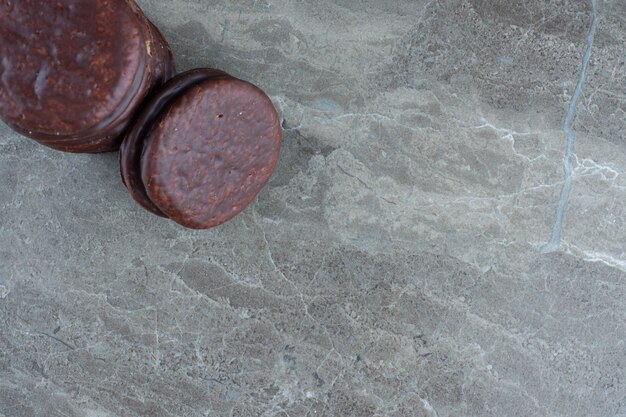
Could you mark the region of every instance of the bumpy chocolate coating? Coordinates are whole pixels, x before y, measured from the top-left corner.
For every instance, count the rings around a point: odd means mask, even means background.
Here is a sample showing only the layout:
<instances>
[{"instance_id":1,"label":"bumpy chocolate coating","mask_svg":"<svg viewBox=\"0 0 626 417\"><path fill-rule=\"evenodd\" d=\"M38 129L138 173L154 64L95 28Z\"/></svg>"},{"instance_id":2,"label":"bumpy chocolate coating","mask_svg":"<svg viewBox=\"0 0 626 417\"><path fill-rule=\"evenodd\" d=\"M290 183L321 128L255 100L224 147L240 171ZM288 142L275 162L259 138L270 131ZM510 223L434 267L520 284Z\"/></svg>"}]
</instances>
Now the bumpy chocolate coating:
<instances>
[{"instance_id":1,"label":"bumpy chocolate coating","mask_svg":"<svg viewBox=\"0 0 626 417\"><path fill-rule=\"evenodd\" d=\"M62 2L31 0L5 0L0 3L0 117L13 129L49 147L69 152L102 152L116 149L121 142L123 133L141 102L152 90L174 74L173 61L169 47L159 32L146 18L133 0L66 0Z\"/></svg>"},{"instance_id":2,"label":"bumpy chocolate coating","mask_svg":"<svg viewBox=\"0 0 626 417\"><path fill-rule=\"evenodd\" d=\"M120 154L122 177L131 194L140 205L154 213L167 217L186 227L197 229L205 229L224 223L242 211L266 185L279 159L281 140L281 128L277 114L269 98L258 87L219 71L206 69L190 71L171 80L150 101L125 139Z\"/></svg>"},{"instance_id":3,"label":"bumpy chocolate coating","mask_svg":"<svg viewBox=\"0 0 626 417\"><path fill-rule=\"evenodd\" d=\"M186 92L188 88L213 77L231 77L220 70L200 69L186 72L172 79L156 92L145 104L127 134L120 148L120 169L123 182L130 192L133 198L145 209L159 216L166 217L156 205L149 198L141 178L141 157L145 138L152 128L155 122L174 99Z\"/></svg>"}]
</instances>

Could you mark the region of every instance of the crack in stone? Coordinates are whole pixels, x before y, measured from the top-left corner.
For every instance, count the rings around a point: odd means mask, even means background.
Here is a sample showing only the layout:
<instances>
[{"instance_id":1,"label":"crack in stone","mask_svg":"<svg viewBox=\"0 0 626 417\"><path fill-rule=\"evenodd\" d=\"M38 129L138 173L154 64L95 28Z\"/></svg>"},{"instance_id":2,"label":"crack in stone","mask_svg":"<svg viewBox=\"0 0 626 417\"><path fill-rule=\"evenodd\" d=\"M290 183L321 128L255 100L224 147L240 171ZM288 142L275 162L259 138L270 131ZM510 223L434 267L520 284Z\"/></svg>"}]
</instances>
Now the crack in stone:
<instances>
[{"instance_id":1,"label":"crack in stone","mask_svg":"<svg viewBox=\"0 0 626 417\"><path fill-rule=\"evenodd\" d=\"M566 251L572 255L580 257L586 262L601 263L615 269L626 272L626 262L623 258L625 254L624 250L620 255L616 255L608 253L591 250L585 250L572 244L567 244Z\"/></svg>"},{"instance_id":2,"label":"crack in stone","mask_svg":"<svg viewBox=\"0 0 626 417\"><path fill-rule=\"evenodd\" d=\"M45 336L54 340L62 344L71 350L75 350L76 348L77 347L73 346L59 338L53 335L51 335L45 332L32 328L32 326L30 322L20 316L20 315L16 314L16 317L31 327L33 333L40 335Z\"/></svg>"},{"instance_id":3,"label":"crack in stone","mask_svg":"<svg viewBox=\"0 0 626 417\"><path fill-rule=\"evenodd\" d=\"M539 249L541 253L549 253L554 251L559 245L561 241L561 235L565 210L572 187L572 174L573 170L572 163L574 148L575 133L572 129L572 125L575 115L575 113L587 75L587 70L591 55L597 24L597 7L596 0L591 0L592 8L591 25L587 37L586 47L581 66L579 79L573 94L567 114L562 129L567 138L566 154L563 162L565 179L555 211L555 219L550 240Z\"/></svg>"},{"instance_id":4,"label":"crack in stone","mask_svg":"<svg viewBox=\"0 0 626 417\"><path fill-rule=\"evenodd\" d=\"M474 126L469 127L472 129L480 129L487 128L491 129L499 134L502 140L508 140L511 144L511 148L513 155L532 163L540 159L547 159L546 155L543 153L533 158L518 152L515 146L515 136L530 136L539 133L535 132L516 132L516 131L504 128L499 128L494 125L490 123L485 119L481 118L482 125Z\"/></svg>"}]
</instances>

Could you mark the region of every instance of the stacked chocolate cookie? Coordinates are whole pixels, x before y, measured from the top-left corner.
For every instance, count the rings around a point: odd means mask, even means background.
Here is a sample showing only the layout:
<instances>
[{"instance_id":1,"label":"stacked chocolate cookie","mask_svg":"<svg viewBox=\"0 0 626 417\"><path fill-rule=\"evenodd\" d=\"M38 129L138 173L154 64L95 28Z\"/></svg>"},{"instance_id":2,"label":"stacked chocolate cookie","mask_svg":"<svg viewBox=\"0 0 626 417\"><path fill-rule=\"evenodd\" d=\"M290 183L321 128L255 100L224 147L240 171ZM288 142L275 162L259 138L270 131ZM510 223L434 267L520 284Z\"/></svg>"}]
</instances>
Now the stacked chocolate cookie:
<instances>
[{"instance_id":1,"label":"stacked chocolate cookie","mask_svg":"<svg viewBox=\"0 0 626 417\"><path fill-rule=\"evenodd\" d=\"M195 228L209 228L225 222L241 212L265 186L278 160L281 140L280 122L270 100L260 89L249 83L236 79L221 71L207 69L190 71L176 77L164 85L147 103L126 136L120 151L122 178L134 199L143 207L155 214L167 217L186 227Z\"/></svg>"},{"instance_id":2,"label":"stacked chocolate cookie","mask_svg":"<svg viewBox=\"0 0 626 417\"><path fill-rule=\"evenodd\" d=\"M172 53L161 33L145 16L133 0L67 0L63 2L43 2L32 0L10 0L0 3L0 117L14 130L44 145L61 151L97 153L120 149L120 163L123 182L140 205L154 214L169 218L186 227L202 229L216 226L234 217L248 205L266 184L278 160L281 141L281 128L276 112L269 98L257 87L217 70L199 69L182 74L167 82L175 73Z\"/></svg>"},{"instance_id":3,"label":"stacked chocolate cookie","mask_svg":"<svg viewBox=\"0 0 626 417\"><path fill-rule=\"evenodd\" d=\"M119 148L123 133L130 124L136 110L150 92L174 75L174 64L169 47L157 28L152 25L134 2L123 0L75 0L62 2L27 0L3 1L0 11L0 52L2 61L0 84L0 113L3 120L16 131L54 149L71 152L104 152Z\"/></svg>"}]
</instances>

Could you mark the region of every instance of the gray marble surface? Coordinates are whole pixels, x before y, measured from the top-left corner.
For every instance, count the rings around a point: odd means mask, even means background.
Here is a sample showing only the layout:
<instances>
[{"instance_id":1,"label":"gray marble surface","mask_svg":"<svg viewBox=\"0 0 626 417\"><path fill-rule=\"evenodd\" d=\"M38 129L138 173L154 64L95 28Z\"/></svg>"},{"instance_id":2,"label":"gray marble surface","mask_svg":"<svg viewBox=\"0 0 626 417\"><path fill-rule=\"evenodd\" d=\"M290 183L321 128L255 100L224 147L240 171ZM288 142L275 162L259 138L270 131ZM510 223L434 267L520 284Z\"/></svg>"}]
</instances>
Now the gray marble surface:
<instances>
[{"instance_id":1,"label":"gray marble surface","mask_svg":"<svg viewBox=\"0 0 626 417\"><path fill-rule=\"evenodd\" d=\"M134 203L120 181L116 155L71 155L50 151L0 126L0 416L431 416L520 416L609 417L626 415L626 3L622 0L508 0L228 0L141 0L140 5L171 42L180 70L212 65L263 86L278 107L285 128L282 158L270 185L244 213L223 227L203 232L189 231L146 213Z\"/></svg>"}]
</instances>

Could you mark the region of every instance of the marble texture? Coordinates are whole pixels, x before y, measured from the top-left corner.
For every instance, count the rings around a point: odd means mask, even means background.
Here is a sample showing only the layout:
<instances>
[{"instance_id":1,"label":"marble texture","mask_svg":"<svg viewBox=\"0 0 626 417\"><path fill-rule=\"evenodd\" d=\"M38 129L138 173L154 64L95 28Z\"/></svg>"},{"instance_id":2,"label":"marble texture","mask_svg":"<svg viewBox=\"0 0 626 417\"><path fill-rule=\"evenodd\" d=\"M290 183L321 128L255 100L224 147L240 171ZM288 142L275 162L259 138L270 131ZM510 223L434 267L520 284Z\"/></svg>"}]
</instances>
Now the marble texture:
<instances>
[{"instance_id":1,"label":"marble texture","mask_svg":"<svg viewBox=\"0 0 626 417\"><path fill-rule=\"evenodd\" d=\"M116 155L72 155L50 151L0 126L0 416L430 416L523 416L606 417L626 415L626 4L623 0L429 0L232 0L143 0L138 3L170 40L180 70L212 65L259 84L271 96L283 120L284 146L279 166L266 191L237 219L211 231L193 232L153 216L136 206L120 181ZM562 201L562 225L558 218L557 202ZM556 229L559 237L546 247Z\"/></svg>"}]
</instances>

